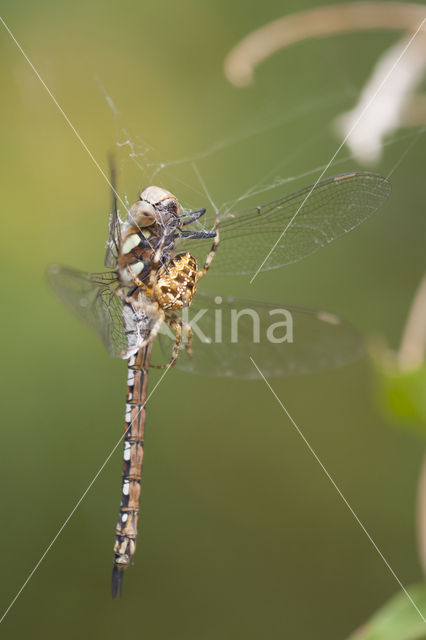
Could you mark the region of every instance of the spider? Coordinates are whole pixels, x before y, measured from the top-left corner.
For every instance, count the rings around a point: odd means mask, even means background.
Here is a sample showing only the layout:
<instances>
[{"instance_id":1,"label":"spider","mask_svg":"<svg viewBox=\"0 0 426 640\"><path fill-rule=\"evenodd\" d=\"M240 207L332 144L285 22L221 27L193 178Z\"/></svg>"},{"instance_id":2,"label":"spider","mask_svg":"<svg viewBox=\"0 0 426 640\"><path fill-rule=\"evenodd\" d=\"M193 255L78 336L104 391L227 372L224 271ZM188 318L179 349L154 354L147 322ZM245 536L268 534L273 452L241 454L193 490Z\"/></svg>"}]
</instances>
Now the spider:
<instances>
[{"instance_id":1,"label":"spider","mask_svg":"<svg viewBox=\"0 0 426 640\"><path fill-rule=\"evenodd\" d=\"M126 319L126 304L131 323L136 324L137 334L135 345L120 354L124 357L130 357L138 350L152 343L164 322L172 329L176 336L170 360L166 365L149 365L153 368L162 369L172 367L176 362L184 332L187 336L185 349L192 358L191 344L193 336L190 325L181 318L176 312L190 306L196 291L199 280L206 274L213 260L219 244L219 222L216 216L216 231L194 230L186 231L181 228L200 218L206 211L205 209L181 214L178 202L174 195L160 187L150 186L143 190L138 201L129 209L127 221L121 225L121 235L118 239L118 251L117 272L121 286L116 293L125 304L123 315ZM213 242L202 269L198 269L196 258L187 252L174 255L175 242L178 237L203 239L213 237ZM124 294L122 287L130 287L128 292Z\"/></svg>"}]
</instances>

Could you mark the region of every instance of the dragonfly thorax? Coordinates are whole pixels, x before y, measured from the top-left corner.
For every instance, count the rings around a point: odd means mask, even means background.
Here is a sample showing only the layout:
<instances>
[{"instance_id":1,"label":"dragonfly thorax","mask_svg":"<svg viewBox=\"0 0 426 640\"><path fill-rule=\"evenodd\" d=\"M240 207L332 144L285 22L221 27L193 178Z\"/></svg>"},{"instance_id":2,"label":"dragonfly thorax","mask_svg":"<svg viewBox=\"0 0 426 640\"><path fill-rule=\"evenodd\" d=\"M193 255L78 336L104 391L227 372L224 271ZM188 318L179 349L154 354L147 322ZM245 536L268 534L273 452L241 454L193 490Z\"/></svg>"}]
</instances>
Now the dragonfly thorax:
<instances>
[{"instance_id":1,"label":"dragonfly thorax","mask_svg":"<svg viewBox=\"0 0 426 640\"><path fill-rule=\"evenodd\" d=\"M161 258L163 263L169 261L174 254L175 230L179 223L178 217L180 209L176 197L165 189L153 185L143 190L138 201L131 206L128 212L127 220L122 226L122 234L120 252L118 259L118 270L120 279L123 285L131 286L136 276L143 280L149 275L150 267L156 250L160 242L162 243L162 254Z\"/></svg>"},{"instance_id":2,"label":"dragonfly thorax","mask_svg":"<svg viewBox=\"0 0 426 640\"><path fill-rule=\"evenodd\" d=\"M141 228L126 225L123 231L120 252L117 263L119 278L122 284L126 286L131 286L134 276L140 277L151 262L155 249L157 235L155 232L155 224L149 227Z\"/></svg>"}]
</instances>

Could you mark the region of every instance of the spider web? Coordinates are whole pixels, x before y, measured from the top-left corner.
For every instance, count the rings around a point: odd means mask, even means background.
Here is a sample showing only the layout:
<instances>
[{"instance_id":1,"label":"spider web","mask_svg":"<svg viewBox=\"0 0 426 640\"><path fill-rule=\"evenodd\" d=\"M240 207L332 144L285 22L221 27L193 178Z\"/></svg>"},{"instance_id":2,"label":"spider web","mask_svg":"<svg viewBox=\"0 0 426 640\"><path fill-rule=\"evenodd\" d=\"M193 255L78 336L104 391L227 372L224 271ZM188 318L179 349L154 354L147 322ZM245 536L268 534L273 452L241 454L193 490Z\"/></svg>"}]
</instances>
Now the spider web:
<instances>
[{"instance_id":1,"label":"spider web","mask_svg":"<svg viewBox=\"0 0 426 640\"><path fill-rule=\"evenodd\" d=\"M265 111L256 114L228 135L216 140L201 150L190 150L177 157L167 157L167 151L157 149L140 136L134 134L123 120L121 115L113 100L99 83L106 102L112 113L118 169L118 188L122 200L128 208L137 198L142 189L152 184L165 188L176 195L183 211L188 212L205 206L208 213L193 224L204 231L213 229L216 215L260 205L293 192L301 187L314 183L327 164L315 163L302 172L292 174L293 166L303 166L305 157L315 157L316 147L323 149L329 138L334 148L339 144L334 141L326 125L319 130L308 131L305 138L292 147L283 145L289 130L303 125L314 114L324 111L325 122L331 121L347 104L348 92L327 93L296 109L291 109L275 117L266 117ZM422 131L418 129L396 135L387 142L386 146L395 148L386 171L383 162L379 169L384 174L392 171ZM328 176L360 168L350 154L344 150L329 167ZM240 170L241 158L253 158L253 167L245 160L244 171ZM173 340L173 336L165 325L160 332ZM352 90L349 99L353 101L357 92ZM207 240L205 250L207 255L210 244ZM260 163L255 161L257 154L261 159ZM123 209L120 217L126 217ZM331 109L335 114L329 115ZM395 165L395 154L398 159Z\"/></svg>"},{"instance_id":2,"label":"spider web","mask_svg":"<svg viewBox=\"0 0 426 640\"><path fill-rule=\"evenodd\" d=\"M199 229L212 230L216 213L220 214L266 203L314 182L327 165L328 158L324 156L324 163L316 163L297 174L292 174L293 165L303 166L303 158L315 156L316 148L323 149L327 142L336 147L338 143L333 138L328 126L330 109L334 110L335 115L346 107L349 98L352 102L357 92L353 89L326 94L273 117L265 110L251 116L235 130L216 140L202 150L190 150L175 158L168 158L166 150L159 150L139 135L132 132L123 119L113 99L98 80L98 85L111 112L114 126L115 150L118 166L118 189L122 200L128 208L136 199L143 188L153 184L164 188L175 194L184 212L206 207L208 213L193 225ZM385 144L386 149L393 148L394 153L373 169L386 175L393 172L393 166L398 164L414 141L425 130L420 127L391 137ZM291 147L286 146L288 132L308 121L314 113L317 119L320 111L324 111L325 125L318 130L306 133L306 138ZM359 165L345 148L329 167L326 176L366 168ZM242 158L254 158L252 163L245 162L243 172L240 167ZM126 217L123 209L120 217Z\"/></svg>"}]
</instances>

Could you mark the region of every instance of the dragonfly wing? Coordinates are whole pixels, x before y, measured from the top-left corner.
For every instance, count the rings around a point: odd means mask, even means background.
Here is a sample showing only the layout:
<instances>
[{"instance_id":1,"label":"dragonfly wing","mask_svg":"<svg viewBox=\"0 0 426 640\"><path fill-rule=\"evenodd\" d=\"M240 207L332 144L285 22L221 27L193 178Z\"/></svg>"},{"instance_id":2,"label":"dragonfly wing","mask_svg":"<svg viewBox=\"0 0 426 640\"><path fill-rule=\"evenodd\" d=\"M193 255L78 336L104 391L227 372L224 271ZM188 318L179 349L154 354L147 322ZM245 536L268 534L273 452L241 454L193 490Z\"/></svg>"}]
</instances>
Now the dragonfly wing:
<instances>
[{"instance_id":1,"label":"dragonfly wing","mask_svg":"<svg viewBox=\"0 0 426 640\"><path fill-rule=\"evenodd\" d=\"M358 226L376 211L391 193L391 186L385 177L369 172L358 172L329 178L272 202L242 211L225 213L220 216L220 243L211 267L211 272L220 275L252 274L260 268L265 271L298 261L311 254ZM202 264L208 248L206 241L188 239L179 243L179 250L191 252Z\"/></svg>"},{"instance_id":2,"label":"dragonfly wing","mask_svg":"<svg viewBox=\"0 0 426 640\"><path fill-rule=\"evenodd\" d=\"M111 355L116 355L127 349L127 339L123 319L123 304L121 300L116 294L118 283L116 273L88 273L56 265L51 265L48 270L48 279L53 289L66 305L70 308L85 322L100 335Z\"/></svg>"},{"instance_id":3,"label":"dragonfly wing","mask_svg":"<svg viewBox=\"0 0 426 640\"><path fill-rule=\"evenodd\" d=\"M112 202L112 212L109 221L109 233L107 243L107 247L104 264L105 267L113 269L116 267L120 248L121 236L121 221L118 213L117 200L116 170L114 156L110 156L109 160L110 168L110 179Z\"/></svg>"},{"instance_id":4,"label":"dragonfly wing","mask_svg":"<svg viewBox=\"0 0 426 640\"><path fill-rule=\"evenodd\" d=\"M192 346L193 358L182 347L176 366L185 371L210 376L245 378L260 378L259 374L251 359L266 377L315 372L344 365L361 356L364 350L362 337L354 328L333 314L277 304L253 302L234 298L219 298L200 292L189 309L189 318L194 334ZM172 335L163 330L160 334L160 343L165 356L169 359L172 346Z\"/></svg>"}]
</instances>

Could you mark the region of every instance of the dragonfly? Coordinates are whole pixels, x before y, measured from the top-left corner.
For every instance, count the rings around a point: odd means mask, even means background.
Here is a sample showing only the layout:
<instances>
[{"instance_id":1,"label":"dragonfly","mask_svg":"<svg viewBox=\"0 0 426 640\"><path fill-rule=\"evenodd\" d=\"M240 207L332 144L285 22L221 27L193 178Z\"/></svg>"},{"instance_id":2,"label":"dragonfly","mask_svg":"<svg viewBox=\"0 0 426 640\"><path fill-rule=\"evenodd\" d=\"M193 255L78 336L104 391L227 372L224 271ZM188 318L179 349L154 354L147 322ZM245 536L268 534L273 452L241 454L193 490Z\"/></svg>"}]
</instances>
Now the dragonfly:
<instances>
[{"instance_id":1,"label":"dragonfly","mask_svg":"<svg viewBox=\"0 0 426 640\"><path fill-rule=\"evenodd\" d=\"M353 327L330 313L219 296L197 290L199 282L209 272L223 275L252 274L266 254L261 271L273 269L301 260L359 225L373 214L390 195L391 187L387 179L372 172L354 172L333 176L268 203L242 210L214 214L209 224L205 208L187 211L181 208L176 197L162 187L150 186L142 191L139 198L127 211L127 218L122 221L118 211L115 167L111 164L112 207L104 266L109 270L91 274L55 264L48 269L48 279L60 298L101 336L110 354L128 360L121 498L118 522L116 527L111 588L113 598L122 593L123 572L132 562L136 546L144 448L148 375L149 368L168 368L172 366L201 375L248 378L266 377L316 371L345 364L362 354L362 339ZM161 365L151 362L152 347L156 337L166 360Z\"/></svg>"}]
</instances>

